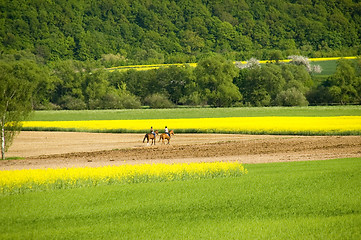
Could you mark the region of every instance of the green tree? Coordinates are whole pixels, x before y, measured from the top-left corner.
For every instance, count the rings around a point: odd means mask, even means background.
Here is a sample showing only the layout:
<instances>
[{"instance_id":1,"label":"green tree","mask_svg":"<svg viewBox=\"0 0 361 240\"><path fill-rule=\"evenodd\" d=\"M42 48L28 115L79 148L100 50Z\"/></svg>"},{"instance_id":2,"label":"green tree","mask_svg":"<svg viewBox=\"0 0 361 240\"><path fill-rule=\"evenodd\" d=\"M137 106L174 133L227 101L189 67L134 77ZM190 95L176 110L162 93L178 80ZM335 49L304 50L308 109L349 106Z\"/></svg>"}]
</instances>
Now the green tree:
<instances>
[{"instance_id":1,"label":"green tree","mask_svg":"<svg viewBox=\"0 0 361 240\"><path fill-rule=\"evenodd\" d=\"M192 68L188 66L171 66L166 68L161 68L156 71L156 79L153 83L158 85L157 87L159 92L163 94L168 95L170 100L177 105L182 97L189 94L189 92L187 87L190 83L192 79Z\"/></svg>"},{"instance_id":2,"label":"green tree","mask_svg":"<svg viewBox=\"0 0 361 240\"><path fill-rule=\"evenodd\" d=\"M246 68L242 70L240 76L236 79L236 83L244 97L244 101L254 106L267 106L271 105L273 101L279 92L283 90L285 84L285 80L282 76L281 67L277 65L271 64L260 66L256 65L250 68Z\"/></svg>"},{"instance_id":3,"label":"green tree","mask_svg":"<svg viewBox=\"0 0 361 240\"><path fill-rule=\"evenodd\" d=\"M356 71L355 66L353 61L339 60L337 66L336 72L326 80L325 85L327 87L329 95L333 103L347 104L348 103L360 103L361 98L360 93L357 89L360 89L361 81L361 77L356 75Z\"/></svg>"},{"instance_id":4,"label":"green tree","mask_svg":"<svg viewBox=\"0 0 361 240\"><path fill-rule=\"evenodd\" d=\"M278 62L283 59L282 52L279 50L275 50L271 51L269 58L269 60L272 60L276 62L276 63L280 63Z\"/></svg>"},{"instance_id":5,"label":"green tree","mask_svg":"<svg viewBox=\"0 0 361 240\"><path fill-rule=\"evenodd\" d=\"M32 73L28 68L29 63L18 62L6 63L0 60L0 113L1 135L1 155L2 159L5 159L5 153L11 144L14 136L21 129L21 121L25 119L32 110L32 95L34 86L29 78Z\"/></svg>"},{"instance_id":6,"label":"green tree","mask_svg":"<svg viewBox=\"0 0 361 240\"><path fill-rule=\"evenodd\" d=\"M240 65L241 70L239 76L235 79L235 83L239 88L244 98L244 103L256 106L283 105L307 105L307 101L305 101L305 95L309 90L313 83L310 75L304 66L299 66L291 64L284 65L274 64L258 65L260 64L249 64L253 61L249 61L247 65ZM293 93L295 94L294 98L290 97Z\"/></svg>"},{"instance_id":7,"label":"green tree","mask_svg":"<svg viewBox=\"0 0 361 240\"><path fill-rule=\"evenodd\" d=\"M60 61L55 63L53 67L54 74L57 79L55 87L55 91L52 101L57 104L61 106L65 109L82 109L86 108L85 97L83 91L83 86L85 86L85 79L84 75L89 74L84 66L84 63L77 61L69 60L64 61Z\"/></svg>"},{"instance_id":8,"label":"green tree","mask_svg":"<svg viewBox=\"0 0 361 240\"><path fill-rule=\"evenodd\" d=\"M233 84L233 79L237 76L238 70L232 62L228 61L221 57L216 56L214 57L210 57L200 61L194 71L195 76L198 86L198 90L201 94L207 101L210 105L218 107L223 107L230 106L234 103L241 100L242 96L239 91L236 85Z\"/></svg>"},{"instance_id":9,"label":"green tree","mask_svg":"<svg viewBox=\"0 0 361 240\"><path fill-rule=\"evenodd\" d=\"M84 84L83 88L86 101L89 109L100 109L102 106L102 101L101 99L107 94L109 87L109 82L108 82L106 77L107 77L105 70L98 70L90 72L84 76Z\"/></svg>"}]
</instances>

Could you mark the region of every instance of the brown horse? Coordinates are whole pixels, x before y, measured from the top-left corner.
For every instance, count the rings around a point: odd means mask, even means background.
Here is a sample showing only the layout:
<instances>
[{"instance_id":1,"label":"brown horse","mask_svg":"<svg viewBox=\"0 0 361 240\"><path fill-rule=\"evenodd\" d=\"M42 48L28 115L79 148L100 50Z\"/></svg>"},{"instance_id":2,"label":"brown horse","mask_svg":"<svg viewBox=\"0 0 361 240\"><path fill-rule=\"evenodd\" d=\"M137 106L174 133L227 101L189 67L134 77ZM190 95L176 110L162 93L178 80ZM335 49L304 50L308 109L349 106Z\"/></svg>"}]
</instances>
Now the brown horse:
<instances>
[{"instance_id":1,"label":"brown horse","mask_svg":"<svg viewBox=\"0 0 361 240\"><path fill-rule=\"evenodd\" d=\"M168 144L170 144L170 139L171 137L169 136L174 135L174 131L172 129L169 133L169 135L165 133L161 133L160 135L159 142L162 140L163 145L164 143L165 138L167 141L168 139Z\"/></svg>"},{"instance_id":2,"label":"brown horse","mask_svg":"<svg viewBox=\"0 0 361 240\"><path fill-rule=\"evenodd\" d=\"M143 140L143 144L147 138L147 145L149 142L149 140L152 140L151 145L154 144L155 146L156 139L154 134L152 133L146 133L144 138ZM158 130L157 131L156 129L155 134L158 135Z\"/></svg>"}]
</instances>

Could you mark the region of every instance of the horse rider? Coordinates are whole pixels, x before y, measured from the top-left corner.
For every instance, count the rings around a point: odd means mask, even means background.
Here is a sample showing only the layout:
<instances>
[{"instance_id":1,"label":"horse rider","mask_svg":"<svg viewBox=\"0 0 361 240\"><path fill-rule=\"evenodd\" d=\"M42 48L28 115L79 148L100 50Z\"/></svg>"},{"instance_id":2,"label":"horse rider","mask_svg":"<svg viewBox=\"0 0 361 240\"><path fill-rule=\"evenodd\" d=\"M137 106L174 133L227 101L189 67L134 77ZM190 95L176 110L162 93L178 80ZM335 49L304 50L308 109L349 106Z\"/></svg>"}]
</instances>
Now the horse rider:
<instances>
[{"instance_id":1,"label":"horse rider","mask_svg":"<svg viewBox=\"0 0 361 240\"><path fill-rule=\"evenodd\" d=\"M154 136L154 139L156 137L156 133L154 131L153 127L151 125L150 134L151 132Z\"/></svg>"},{"instance_id":2,"label":"horse rider","mask_svg":"<svg viewBox=\"0 0 361 240\"><path fill-rule=\"evenodd\" d=\"M170 138L170 134L168 129L166 125L165 127L165 132Z\"/></svg>"}]
</instances>

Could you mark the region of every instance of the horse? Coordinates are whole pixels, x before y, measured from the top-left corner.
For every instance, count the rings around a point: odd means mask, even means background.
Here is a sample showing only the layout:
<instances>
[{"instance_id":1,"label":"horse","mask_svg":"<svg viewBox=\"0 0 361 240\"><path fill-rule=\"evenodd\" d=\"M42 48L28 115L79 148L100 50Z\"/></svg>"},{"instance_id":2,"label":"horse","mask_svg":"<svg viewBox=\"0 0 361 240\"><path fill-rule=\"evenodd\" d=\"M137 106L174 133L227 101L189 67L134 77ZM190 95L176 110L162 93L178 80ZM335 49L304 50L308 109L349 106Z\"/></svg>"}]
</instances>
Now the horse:
<instances>
[{"instance_id":1,"label":"horse","mask_svg":"<svg viewBox=\"0 0 361 240\"><path fill-rule=\"evenodd\" d=\"M160 134L159 143L162 139L162 143L164 144L164 140L166 139L168 140L168 144L170 144L170 137L171 139L170 135L174 135L174 131L172 129L169 133L169 135L165 133Z\"/></svg>"},{"instance_id":2,"label":"horse","mask_svg":"<svg viewBox=\"0 0 361 240\"><path fill-rule=\"evenodd\" d=\"M155 146L156 140L155 135L152 133L146 133L144 138L143 140L143 144L147 138L147 144L149 144L149 140L151 139L152 140L151 145L154 144ZM157 131L156 129L155 134L158 135L158 130Z\"/></svg>"}]
</instances>

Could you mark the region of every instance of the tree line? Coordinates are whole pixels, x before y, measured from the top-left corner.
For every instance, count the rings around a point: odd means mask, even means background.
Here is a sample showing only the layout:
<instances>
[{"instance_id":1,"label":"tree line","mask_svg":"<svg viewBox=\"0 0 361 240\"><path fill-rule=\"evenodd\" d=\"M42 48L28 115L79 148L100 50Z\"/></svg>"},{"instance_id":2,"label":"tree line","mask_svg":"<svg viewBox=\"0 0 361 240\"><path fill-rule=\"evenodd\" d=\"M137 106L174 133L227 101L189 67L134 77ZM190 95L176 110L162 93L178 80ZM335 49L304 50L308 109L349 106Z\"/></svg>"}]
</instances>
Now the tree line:
<instances>
[{"instance_id":1,"label":"tree line","mask_svg":"<svg viewBox=\"0 0 361 240\"><path fill-rule=\"evenodd\" d=\"M309 65L307 58L294 56L290 63L276 63L261 64L255 59L248 60L247 64L234 63L218 55L202 59L195 68L187 65L164 67L158 69L143 71L132 70L122 71L109 71L97 61L85 61L67 60L54 63L50 66L39 64L30 59L0 61L0 75L2 92L14 81L14 86L20 85L24 82L32 86L27 88L32 90L30 96L32 109L112 109L139 108L143 106L149 106L153 108L167 108L179 105L226 107L235 106L290 106L330 104L361 104L361 60L339 60L335 73L321 80L314 75L314 66Z\"/></svg>"},{"instance_id":2,"label":"tree line","mask_svg":"<svg viewBox=\"0 0 361 240\"><path fill-rule=\"evenodd\" d=\"M45 63L61 60L72 59L82 61L91 60L102 60L107 67L119 65L197 62L210 53L219 53L227 59L238 60L245 60L255 57L259 59L270 59L276 49L281 52L283 58L292 55L302 55L310 57L357 55L361 55L361 1L340 0L291 0L265 0L261 1L247 0L158 0L154 1L134 0L69 0L65 1L49 0L0 0L0 53L8 54L24 50L34 54Z\"/></svg>"}]
</instances>

